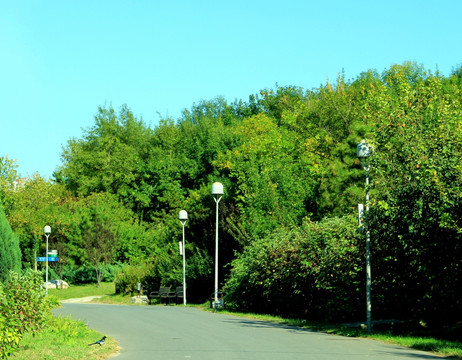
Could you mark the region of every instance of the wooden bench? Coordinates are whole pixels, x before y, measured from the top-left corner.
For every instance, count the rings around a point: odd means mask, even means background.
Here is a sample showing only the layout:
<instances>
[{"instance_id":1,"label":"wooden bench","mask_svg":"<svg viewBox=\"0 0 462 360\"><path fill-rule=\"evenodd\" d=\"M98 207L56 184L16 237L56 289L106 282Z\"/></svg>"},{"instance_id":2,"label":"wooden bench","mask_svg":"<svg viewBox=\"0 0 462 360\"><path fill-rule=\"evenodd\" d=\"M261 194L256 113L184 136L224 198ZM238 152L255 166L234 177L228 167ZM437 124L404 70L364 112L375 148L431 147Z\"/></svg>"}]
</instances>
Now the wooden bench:
<instances>
[{"instance_id":1,"label":"wooden bench","mask_svg":"<svg viewBox=\"0 0 462 360\"><path fill-rule=\"evenodd\" d=\"M159 299L159 303L162 303L162 300L164 300L169 303L170 303L171 299L177 298L176 297L176 292L174 292L170 291L170 287L160 287L158 291L152 291L149 295L149 302L150 304L152 299Z\"/></svg>"}]
</instances>

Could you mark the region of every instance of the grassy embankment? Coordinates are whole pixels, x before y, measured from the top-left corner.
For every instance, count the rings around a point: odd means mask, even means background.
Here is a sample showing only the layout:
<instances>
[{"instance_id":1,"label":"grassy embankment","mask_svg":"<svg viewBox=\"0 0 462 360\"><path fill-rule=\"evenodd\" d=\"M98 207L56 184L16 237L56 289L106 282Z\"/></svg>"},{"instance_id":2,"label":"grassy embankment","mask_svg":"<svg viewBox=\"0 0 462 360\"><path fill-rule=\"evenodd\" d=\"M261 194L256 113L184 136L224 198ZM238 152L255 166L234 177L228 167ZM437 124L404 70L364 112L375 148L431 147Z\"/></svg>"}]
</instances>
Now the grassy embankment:
<instances>
[{"instance_id":1,"label":"grassy embankment","mask_svg":"<svg viewBox=\"0 0 462 360\"><path fill-rule=\"evenodd\" d=\"M107 338L103 346L94 345L89 347L88 344L92 343L101 338L102 334L91 329L81 320L66 318L59 318L51 317L47 325L44 330L34 337L30 334L26 334L21 342L20 349L9 358L15 360L28 360L32 359L41 360L49 359L72 360L79 360L83 359L94 360L101 360L110 358L113 355L118 353L119 349L118 345L114 339ZM99 288L95 285L73 286L68 289L61 290L49 289L49 296L54 296L60 300L92 296L101 296L110 298L114 292L114 283L105 283Z\"/></svg>"},{"instance_id":2,"label":"grassy embankment","mask_svg":"<svg viewBox=\"0 0 462 360\"><path fill-rule=\"evenodd\" d=\"M101 335L88 328L81 322L74 322L67 319L61 319L55 324L53 329L41 333L33 339L25 339L22 344L22 349L11 359L39 359L52 358L68 360L75 359L106 359L113 353L117 351L117 345L113 339L109 339L102 347L89 347L85 344L97 340ZM222 313L264 321L268 321L311 329L333 334L352 337L365 337L416 349L433 352L439 355L462 359L462 342L439 339L425 336L415 336L411 333L407 334L394 335L389 331L374 330L373 334L369 335L364 329L347 327L337 324L331 324L309 323L304 320L290 319L266 315L230 312L222 309ZM49 290L50 295L56 296L60 300L92 296L102 296L92 302L118 304L130 304L130 296L114 295L114 284L106 283L99 288L94 285L74 286L64 290ZM200 305L192 305L205 310L209 310L207 304Z\"/></svg>"}]
</instances>

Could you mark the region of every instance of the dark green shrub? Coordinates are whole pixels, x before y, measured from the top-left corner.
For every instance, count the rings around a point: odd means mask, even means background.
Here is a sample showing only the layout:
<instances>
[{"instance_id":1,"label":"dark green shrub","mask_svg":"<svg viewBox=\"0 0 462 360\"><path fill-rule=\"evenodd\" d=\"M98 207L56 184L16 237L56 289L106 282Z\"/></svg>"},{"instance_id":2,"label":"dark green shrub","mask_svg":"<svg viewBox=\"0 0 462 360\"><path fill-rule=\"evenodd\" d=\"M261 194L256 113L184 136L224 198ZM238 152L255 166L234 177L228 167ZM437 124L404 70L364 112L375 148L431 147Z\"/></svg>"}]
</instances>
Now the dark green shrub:
<instances>
[{"instance_id":1,"label":"dark green shrub","mask_svg":"<svg viewBox=\"0 0 462 360\"><path fill-rule=\"evenodd\" d=\"M232 264L231 274L226 284L226 301L229 306L249 311L327 320L354 319L359 309L362 313L362 268L359 246L359 236L355 220L348 218L332 218L316 223L307 220L302 227L290 230L280 229L248 246L244 251Z\"/></svg>"},{"instance_id":2,"label":"dark green shrub","mask_svg":"<svg viewBox=\"0 0 462 360\"><path fill-rule=\"evenodd\" d=\"M19 241L17 237L13 232L4 213L3 208L0 202L0 282L3 282L7 278L9 271L20 271L21 267L21 253L19 245Z\"/></svg>"},{"instance_id":3,"label":"dark green shrub","mask_svg":"<svg viewBox=\"0 0 462 360\"><path fill-rule=\"evenodd\" d=\"M48 277L49 281L56 279L59 279L59 277L56 272L53 268L49 267L48 272ZM45 265L44 265L42 269L39 269L39 273L41 276L43 282L45 282L46 276L46 270ZM42 263L44 264L46 263Z\"/></svg>"}]
</instances>

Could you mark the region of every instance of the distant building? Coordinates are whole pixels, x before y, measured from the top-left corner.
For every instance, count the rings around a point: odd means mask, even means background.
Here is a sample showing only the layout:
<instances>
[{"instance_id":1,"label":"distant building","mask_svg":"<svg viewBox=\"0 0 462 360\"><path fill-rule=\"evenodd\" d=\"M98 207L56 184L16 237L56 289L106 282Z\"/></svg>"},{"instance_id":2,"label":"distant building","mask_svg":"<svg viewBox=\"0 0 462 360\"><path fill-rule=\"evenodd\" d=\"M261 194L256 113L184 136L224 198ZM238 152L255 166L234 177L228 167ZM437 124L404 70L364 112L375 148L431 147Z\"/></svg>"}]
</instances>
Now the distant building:
<instances>
[{"instance_id":1,"label":"distant building","mask_svg":"<svg viewBox=\"0 0 462 360\"><path fill-rule=\"evenodd\" d=\"M17 178L13 183L13 191L17 191L22 188L24 188L27 181L27 178L25 177L21 178Z\"/></svg>"}]
</instances>

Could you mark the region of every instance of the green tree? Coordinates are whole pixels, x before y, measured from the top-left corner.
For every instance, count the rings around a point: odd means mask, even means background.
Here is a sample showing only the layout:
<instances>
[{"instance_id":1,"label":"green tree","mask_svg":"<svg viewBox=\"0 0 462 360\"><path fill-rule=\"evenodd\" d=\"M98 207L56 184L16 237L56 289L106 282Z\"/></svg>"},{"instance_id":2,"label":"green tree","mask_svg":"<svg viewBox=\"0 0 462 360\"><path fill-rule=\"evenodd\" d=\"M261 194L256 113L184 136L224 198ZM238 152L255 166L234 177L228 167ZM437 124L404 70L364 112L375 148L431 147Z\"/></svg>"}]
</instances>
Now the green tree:
<instances>
[{"instance_id":1,"label":"green tree","mask_svg":"<svg viewBox=\"0 0 462 360\"><path fill-rule=\"evenodd\" d=\"M25 179L23 185L18 187L15 191L9 191L5 193L5 198L7 205L5 210L12 228L18 236L23 257L22 259L24 267L31 267L39 253L45 254L45 245L43 233L43 229L46 224L54 224L52 237L57 236L55 224L60 224L63 215L59 210L61 205L69 195L62 186L45 179L36 174L31 178Z\"/></svg>"},{"instance_id":2,"label":"green tree","mask_svg":"<svg viewBox=\"0 0 462 360\"><path fill-rule=\"evenodd\" d=\"M98 286L100 286L103 273L104 266L112 262L115 252L114 242L115 238L114 234L111 230L108 219L102 220L98 214L94 214L90 220L86 225L85 233L86 251L90 262L94 267L95 269Z\"/></svg>"},{"instance_id":3,"label":"green tree","mask_svg":"<svg viewBox=\"0 0 462 360\"><path fill-rule=\"evenodd\" d=\"M6 280L8 274L11 270L15 271L19 271L21 268L21 254L17 237L12 230L10 225L6 217L0 202L0 283Z\"/></svg>"},{"instance_id":4,"label":"green tree","mask_svg":"<svg viewBox=\"0 0 462 360\"><path fill-rule=\"evenodd\" d=\"M303 217L309 215L310 208L306 205L314 202L313 196L316 188L316 172L311 155L304 152L296 133L285 128L279 127L274 120L263 114L259 114L245 119L237 126L233 130L241 140L242 144L220 154L216 162L218 166L231 180L233 196L241 216L239 220L245 231L240 233L245 243L279 226L289 226L300 224Z\"/></svg>"},{"instance_id":5,"label":"green tree","mask_svg":"<svg viewBox=\"0 0 462 360\"><path fill-rule=\"evenodd\" d=\"M462 255L459 244L462 236L462 173L461 168L462 158L461 105L458 86L454 84L447 86L441 77L426 72L414 64L405 64L401 66L394 66L384 73L384 82L387 86L381 96L380 102L386 104L377 120L376 140L377 145L376 164L377 186L384 190L374 210L374 226L378 231L373 235L377 238L378 250L379 287L383 292L379 298L384 302L384 307L389 309L399 302L401 310L417 318L424 318L429 322L451 321L455 318L460 319L462 312L455 290L461 287L459 259Z\"/></svg>"},{"instance_id":6,"label":"green tree","mask_svg":"<svg viewBox=\"0 0 462 360\"><path fill-rule=\"evenodd\" d=\"M63 243L67 244L68 260L70 264L77 265L103 263L110 263L118 257L122 255L120 246L131 247L135 246L127 244L137 238L127 229L134 229L129 226L134 224L134 216L130 209L125 208L116 195L105 193L95 193L90 196L63 204L62 211L66 213L65 221L59 225L57 231L61 234ZM95 255L90 252L90 249L93 245L98 250ZM101 241L98 245L98 237L101 237Z\"/></svg>"},{"instance_id":7,"label":"green tree","mask_svg":"<svg viewBox=\"0 0 462 360\"><path fill-rule=\"evenodd\" d=\"M0 201L2 201L4 205L8 205L8 199L7 194L10 192L15 190L15 184L18 185L17 183L18 175L16 170L18 166L16 163L16 161L2 156L0 159Z\"/></svg>"},{"instance_id":8,"label":"green tree","mask_svg":"<svg viewBox=\"0 0 462 360\"><path fill-rule=\"evenodd\" d=\"M136 209L146 202L146 189L140 181L144 170L143 161L149 154L149 143L151 132L142 121L137 119L127 107L123 106L117 114L112 107L106 108L100 107L95 118L95 126L85 130L82 139L70 139L63 151L62 157L63 165L55 175L58 182L63 182L75 195L86 196L94 192L106 192L117 195L131 207Z\"/></svg>"},{"instance_id":9,"label":"green tree","mask_svg":"<svg viewBox=\"0 0 462 360\"><path fill-rule=\"evenodd\" d=\"M225 195L220 205L220 261L224 266L237 257L250 266L261 254L251 252L254 242L264 242L260 249L270 249L273 241L284 260L292 254L287 252L302 234L318 239L328 238L329 231L351 229L341 221L332 218L356 214L356 203L364 201L364 172L356 158L356 144L365 137L376 147L371 174L371 219L373 226L374 283L379 287L373 294L378 316L393 316L399 298L409 299L402 308L416 316L431 313L433 304L457 314L461 307L450 284L461 277L459 268L461 223L461 113L462 96L459 68L447 80L438 74L434 75L413 62L392 66L381 74L373 70L362 73L357 79L346 81L341 74L336 81L309 91L290 86L261 91L259 95L251 95L247 104L241 101L229 104L221 98L200 102L184 112L180 120L162 119L154 129L149 129L125 107L118 114L111 108L100 108L93 127L85 131L83 138L71 140L63 154L64 164L56 179L72 191L73 197L45 210L50 218L61 222L54 227L68 246L69 258L76 264L90 262L84 251L85 224L90 221L95 192L118 206L104 208L106 212L116 214L109 221L115 237L116 259L137 264L147 259L154 266L150 270L153 282L176 281L180 263L173 257L179 226L177 218L179 209L186 209L190 215L188 223L191 251L197 258L197 277L209 282L207 268L214 250L214 203L210 193L211 183L221 181L225 186ZM341 303L340 290L357 291L356 269L351 270L354 277L340 275L341 281L328 282L337 272L327 270L331 266L323 251L315 252L319 258L302 263L312 282L323 284L316 296L318 309L331 308L328 296ZM336 239L346 252L363 255L363 243L339 241L343 235ZM260 294L258 284L250 281L249 285L256 300ZM350 256L333 247L339 263ZM288 274L292 274L298 266L287 260ZM299 295L287 287L288 294ZM277 286L267 288L277 293ZM264 258L270 264L277 260Z\"/></svg>"}]
</instances>

